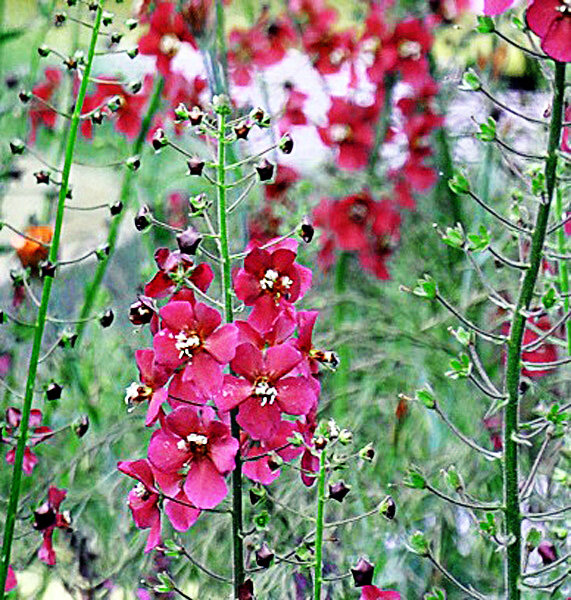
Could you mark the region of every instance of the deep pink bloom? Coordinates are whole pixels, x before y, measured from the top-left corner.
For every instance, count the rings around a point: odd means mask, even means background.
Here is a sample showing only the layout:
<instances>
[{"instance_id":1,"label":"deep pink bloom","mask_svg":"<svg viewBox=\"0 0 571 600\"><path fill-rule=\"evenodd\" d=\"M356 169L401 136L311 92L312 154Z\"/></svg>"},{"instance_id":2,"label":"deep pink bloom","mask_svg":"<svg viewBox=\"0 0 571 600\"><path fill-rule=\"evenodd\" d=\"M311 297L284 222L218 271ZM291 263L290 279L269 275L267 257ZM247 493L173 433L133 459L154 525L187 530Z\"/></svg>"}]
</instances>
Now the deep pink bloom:
<instances>
[{"instance_id":1,"label":"deep pink bloom","mask_svg":"<svg viewBox=\"0 0 571 600\"><path fill-rule=\"evenodd\" d=\"M288 90L288 95L282 117L279 124L281 133L285 133L287 131L293 126L302 126L307 125L308 121L303 109L308 96L306 94L291 87Z\"/></svg>"},{"instance_id":2,"label":"deep pink bloom","mask_svg":"<svg viewBox=\"0 0 571 600\"><path fill-rule=\"evenodd\" d=\"M154 257L159 270L151 280L145 285L145 295L154 298L162 298L172 293L179 287L185 287L185 280L188 280L202 291L206 291L214 278L214 274L210 265L203 263L196 265L191 256L177 251L172 252L165 248L158 248L155 253Z\"/></svg>"},{"instance_id":3,"label":"deep pink bloom","mask_svg":"<svg viewBox=\"0 0 571 600\"><path fill-rule=\"evenodd\" d=\"M281 344L287 340L293 333L296 327L296 316L294 307L291 305L286 305L268 329L261 329L257 323L250 318L246 321L234 321L239 331L238 344L246 343L250 343L262 350L267 347Z\"/></svg>"},{"instance_id":4,"label":"deep pink bloom","mask_svg":"<svg viewBox=\"0 0 571 600\"><path fill-rule=\"evenodd\" d=\"M67 490L60 490L54 486L50 486L48 492L48 498L46 502L39 507L34 513L34 528L42 532L43 540L42 544L38 552L38 558L43 562L51 566L56 565L56 557L52 541L53 533L56 528L67 530L71 525L71 518L67 512L60 512L60 506L67 494Z\"/></svg>"},{"instance_id":5,"label":"deep pink bloom","mask_svg":"<svg viewBox=\"0 0 571 600\"><path fill-rule=\"evenodd\" d=\"M237 297L249 306L255 305L249 321L260 330L268 330L285 303L294 303L305 295L311 284L311 270L296 263L297 242L291 238L265 249L255 247L245 256L244 267L238 270L234 277L234 287Z\"/></svg>"},{"instance_id":6,"label":"deep pink bloom","mask_svg":"<svg viewBox=\"0 0 571 600\"><path fill-rule=\"evenodd\" d=\"M31 475L38 462L38 457L29 449L32 447L48 439L52 436L52 430L48 427L41 425L42 419L42 412L37 409L32 409L30 413L28 445L25 449L22 470L27 475ZM16 430L19 426L21 421L21 410L10 406L6 411L6 425L4 432L7 436L5 439L0 431L0 442L9 443L16 440ZM5 459L8 464L14 464L16 450L13 448L7 452Z\"/></svg>"},{"instance_id":7,"label":"deep pink bloom","mask_svg":"<svg viewBox=\"0 0 571 600\"><path fill-rule=\"evenodd\" d=\"M278 164L274 181L273 183L265 185L264 190L267 201L282 201L289 190L299 179L299 174L292 168L284 165Z\"/></svg>"},{"instance_id":8,"label":"deep pink bloom","mask_svg":"<svg viewBox=\"0 0 571 600\"><path fill-rule=\"evenodd\" d=\"M546 54L561 62L571 62L571 7L566 0L533 0L529 6L526 13L527 24L532 31L541 38L541 47Z\"/></svg>"},{"instance_id":9,"label":"deep pink bloom","mask_svg":"<svg viewBox=\"0 0 571 600\"><path fill-rule=\"evenodd\" d=\"M222 319L218 311L202 303L193 304L185 301L171 301L160 310L162 328L153 338L156 362L160 365L173 370L184 365L183 381L192 380L200 390L206 393L216 393L222 382L222 367L234 358L238 334L235 324L227 324L220 326Z\"/></svg>"},{"instance_id":10,"label":"deep pink bloom","mask_svg":"<svg viewBox=\"0 0 571 600\"><path fill-rule=\"evenodd\" d=\"M374 144L374 125L378 110L376 105L364 107L355 104L349 100L339 97L333 97L331 106L327 114L328 126L318 128L319 134L324 144L338 149L337 163L340 168L348 170L358 170L363 168L368 164L369 156Z\"/></svg>"},{"instance_id":11,"label":"deep pink bloom","mask_svg":"<svg viewBox=\"0 0 571 600\"><path fill-rule=\"evenodd\" d=\"M258 444L252 443L243 451L243 456L247 458L243 465L243 474L253 481L266 485L271 484L280 474L280 469L272 466L271 457L266 453L273 452L286 462L293 460L303 452L303 448L292 446L287 440L292 438L297 428L297 424L289 421L281 421L275 434L270 440L264 441ZM265 454L267 455L256 460L252 460L257 456Z\"/></svg>"},{"instance_id":12,"label":"deep pink bloom","mask_svg":"<svg viewBox=\"0 0 571 600\"><path fill-rule=\"evenodd\" d=\"M399 592L388 590L382 590L376 586L372 585L366 585L361 588L361 593L360 600L401 600L401 595Z\"/></svg>"},{"instance_id":13,"label":"deep pink bloom","mask_svg":"<svg viewBox=\"0 0 571 600\"><path fill-rule=\"evenodd\" d=\"M6 581L5 586L5 592L9 592L17 586L17 582L15 574L13 568L9 565L8 569Z\"/></svg>"},{"instance_id":14,"label":"deep pink bloom","mask_svg":"<svg viewBox=\"0 0 571 600\"><path fill-rule=\"evenodd\" d=\"M484 14L491 16L500 14L504 12L508 9L513 5L515 0L484 0Z\"/></svg>"},{"instance_id":15,"label":"deep pink bloom","mask_svg":"<svg viewBox=\"0 0 571 600\"><path fill-rule=\"evenodd\" d=\"M293 342L296 348L302 353L303 359L297 367L300 372L306 376L315 375L319 370L319 365L324 364L336 369L339 360L337 356L334 352L318 350L313 345L312 336L316 321L319 315L318 311L299 311L297 315L298 337ZM314 379L317 388L319 391L319 383Z\"/></svg>"},{"instance_id":16,"label":"deep pink bloom","mask_svg":"<svg viewBox=\"0 0 571 600\"><path fill-rule=\"evenodd\" d=\"M309 24L304 30L302 38L304 49L311 58L313 64L317 71L323 75L338 73L346 62L351 62L352 67L356 57L357 46L356 42L357 36L355 31L351 29L336 31L328 22L330 13L324 12L313 24ZM353 67L351 84L355 83L355 73Z\"/></svg>"},{"instance_id":17,"label":"deep pink bloom","mask_svg":"<svg viewBox=\"0 0 571 600\"><path fill-rule=\"evenodd\" d=\"M238 346L235 357L231 364L231 368L239 377L229 375L225 376L222 392L215 399L218 408L224 411L239 407L237 420L243 429L254 438L260 440L267 440L272 438L278 430L282 413L293 415L304 415L310 412L317 402L317 397L313 385L306 377L289 375L302 359L301 353L288 343L270 347L263 353L252 344L246 343Z\"/></svg>"},{"instance_id":18,"label":"deep pink bloom","mask_svg":"<svg viewBox=\"0 0 571 600\"><path fill-rule=\"evenodd\" d=\"M139 50L142 55L156 55L157 63L157 68L164 76L169 75L170 69L170 63L179 50L181 43L186 42L196 48L196 43L188 26L185 22L182 15L178 12L176 4L172 2L162 2L157 5L150 18L150 27L148 32L139 39Z\"/></svg>"},{"instance_id":19,"label":"deep pink bloom","mask_svg":"<svg viewBox=\"0 0 571 600\"><path fill-rule=\"evenodd\" d=\"M183 483L183 489L190 502L201 508L213 508L223 500L227 493L225 476L235 468L235 458L239 442L231 436L228 426L214 418L214 411L208 407L200 411L192 407L182 406L172 411L163 422L163 428L153 434L149 447L149 459L155 471L160 471L170 474L178 474ZM166 492L173 491L163 487Z\"/></svg>"},{"instance_id":20,"label":"deep pink bloom","mask_svg":"<svg viewBox=\"0 0 571 600\"><path fill-rule=\"evenodd\" d=\"M43 103L40 100L32 99L29 112L29 116L31 124L30 137L30 142L33 143L36 138L37 129L40 125L50 129L54 129L57 119L57 114ZM44 72L46 80L35 85L32 90L33 95L47 102L51 102L53 97L60 85L62 80L62 74L60 70L52 67L47 67Z\"/></svg>"}]
</instances>

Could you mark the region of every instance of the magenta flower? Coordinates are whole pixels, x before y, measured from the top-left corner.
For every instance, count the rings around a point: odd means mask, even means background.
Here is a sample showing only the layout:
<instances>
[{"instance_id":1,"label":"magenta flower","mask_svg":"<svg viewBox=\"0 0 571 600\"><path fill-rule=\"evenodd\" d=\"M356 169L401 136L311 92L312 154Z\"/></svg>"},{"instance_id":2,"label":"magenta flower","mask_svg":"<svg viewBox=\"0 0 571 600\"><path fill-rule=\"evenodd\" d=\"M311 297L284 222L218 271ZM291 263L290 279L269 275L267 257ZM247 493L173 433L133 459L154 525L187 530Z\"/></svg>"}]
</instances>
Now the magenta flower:
<instances>
[{"instance_id":1,"label":"magenta flower","mask_svg":"<svg viewBox=\"0 0 571 600\"><path fill-rule=\"evenodd\" d=\"M149 552L161 542L161 521L159 505L160 496L157 486L160 482L161 487L170 484L175 478L163 475L160 479L156 479L150 464L145 458L141 460L119 462L117 466L120 471L135 479L139 482L137 486L131 490L128 496L128 503L137 527L141 529L150 529L145 552ZM166 514L174 528L178 531L186 531L195 523L200 514L200 510L191 505L182 490L177 490L173 499L165 499L163 506Z\"/></svg>"},{"instance_id":2,"label":"magenta flower","mask_svg":"<svg viewBox=\"0 0 571 600\"><path fill-rule=\"evenodd\" d=\"M61 503L65 498L67 494L67 490L60 490L54 486L50 486L48 492L48 500L37 509L34 513L34 528L42 533L43 537L43 541L38 553L38 558L43 562L51 566L56 565L56 557L52 542L54 529L58 528L66 530L71 528L71 518L68 512L61 513L59 509Z\"/></svg>"},{"instance_id":3,"label":"magenta flower","mask_svg":"<svg viewBox=\"0 0 571 600\"><path fill-rule=\"evenodd\" d=\"M238 346L235 359L231 363L232 370L241 377L225 376L223 390L214 401L221 410L227 411L239 406L237 420L241 427L256 440L269 440L276 434L280 425L282 413L293 415L304 415L310 412L317 402L317 395L311 382L304 376L287 376L301 360L302 356L294 347L287 343L268 348L264 354L256 347L248 343Z\"/></svg>"},{"instance_id":4,"label":"magenta flower","mask_svg":"<svg viewBox=\"0 0 571 600\"><path fill-rule=\"evenodd\" d=\"M571 45L569 41L571 37L571 6L567 0L533 0L529 6L526 13L527 24L532 31L541 38L541 47L547 55L561 62L571 62Z\"/></svg>"},{"instance_id":5,"label":"magenta flower","mask_svg":"<svg viewBox=\"0 0 571 600\"><path fill-rule=\"evenodd\" d=\"M30 431L28 440L30 445L25 447L22 471L27 475L31 475L38 462L37 456L30 450L30 446L32 447L50 438L53 432L49 427L41 425L42 419L42 412L37 409L32 409L30 413L29 425ZM21 421L21 410L10 406L6 411L6 421L7 425L4 430L7 437L3 437L0 430L0 441L4 443L9 443L16 438L16 430L19 426ZM7 453L5 459L8 464L14 464L15 458L15 448L11 448Z\"/></svg>"},{"instance_id":6,"label":"magenta flower","mask_svg":"<svg viewBox=\"0 0 571 600\"><path fill-rule=\"evenodd\" d=\"M9 592L17 586L17 582L15 574L13 568L9 565L8 569L6 581L5 586L5 592Z\"/></svg>"},{"instance_id":7,"label":"magenta flower","mask_svg":"<svg viewBox=\"0 0 571 600\"><path fill-rule=\"evenodd\" d=\"M296 263L297 242L292 239L288 239L283 242L266 249L254 247L246 256L244 262L244 267L238 270L234 278L234 286L237 297L249 306L255 305L250 318L251 323L260 330L267 330L279 314L281 309L285 303L294 303L304 295L310 287L312 275L311 270Z\"/></svg>"},{"instance_id":8,"label":"magenta flower","mask_svg":"<svg viewBox=\"0 0 571 600\"><path fill-rule=\"evenodd\" d=\"M178 475L179 480L184 479L182 488L190 502L200 508L213 508L223 500L227 493L225 476L235 468L235 458L238 448L238 441L232 437L228 426L214 418L214 410L207 408L200 412L192 407L183 406L175 409L166 418L163 423L163 428L153 434L149 447L149 460L155 470L172 475ZM162 487L167 493L174 490L172 486Z\"/></svg>"},{"instance_id":9,"label":"magenta flower","mask_svg":"<svg viewBox=\"0 0 571 600\"><path fill-rule=\"evenodd\" d=\"M268 329L261 330L258 323L254 322L250 318L246 321L234 321L239 331L238 344L247 343L252 344L262 350L268 346L278 345L286 341L294 332L296 325L296 316L294 307L286 304Z\"/></svg>"},{"instance_id":10,"label":"magenta flower","mask_svg":"<svg viewBox=\"0 0 571 600\"><path fill-rule=\"evenodd\" d=\"M145 295L154 298L162 298L172 293L179 287L185 287L185 279L189 281L204 292L208 289L214 277L211 267L205 263L195 265L192 257L177 251L172 252L165 248L159 248L155 253L154 257L159 270L151 280L145 285Z\"/></svg>"},{"instance_id":11,"label":"magenta flower","mask_svg":"<svg viewBox=\"0 0 571 600\"><path fill-rule=\"evenodd\" d=\"M206 393L216 393L222 382L222 367L234 357L238 334L236 326L232 324L221 325L221 316L219 312L201 303L194 304L184 301L171 301L160 310L163 328L153 337L156 362L160 365L172 369L184 366L183 380L187 381L192 380L200 390Z\"/></svg>"},{"instance_id":12,"label":"magenta flower","mask_svg":"<svg viewBox=\"0 0 571 600\"><path fill-rule=\"evenodd\" d=\"M399 592L388 590L382 590L376 586L372 585L366 585L361 588L361 593L360 600L401 600L401 595Z\"/></svg>"},{"instance_id":13,"label":"magenta flower","mask_svg":"<svg viewBox=\"0 0 571 600\"><path fill-rule=\"evenodd\" d=\"M491 16L500 14L504 12L513 5L515 0L484 0L484 14Z\"/></svg>"}]
</instances>

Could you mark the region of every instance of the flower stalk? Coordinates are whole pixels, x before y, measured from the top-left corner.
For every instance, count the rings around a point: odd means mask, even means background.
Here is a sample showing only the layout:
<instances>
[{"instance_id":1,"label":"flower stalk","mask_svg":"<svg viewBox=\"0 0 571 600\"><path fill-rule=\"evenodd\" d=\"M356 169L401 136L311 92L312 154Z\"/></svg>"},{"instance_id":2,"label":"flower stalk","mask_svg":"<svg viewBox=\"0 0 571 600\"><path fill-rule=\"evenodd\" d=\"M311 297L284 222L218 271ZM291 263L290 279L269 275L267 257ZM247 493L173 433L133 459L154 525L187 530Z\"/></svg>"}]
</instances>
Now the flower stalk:
<instances>
[{"instance_id":1,"label":"flower stalk","mask_svg":"<svg viewBox=\"0 0 571 600\"><path fill-rule=\"evenodd\" d=\"M521 284L516 307L510 328L510 334L507 346L506 387L508 399L504 412L504 429L503 433L504 455L504 497L506 534L512 541L507 548L506 583L507 599L512 600L520 600L521 558L522 543L520 501L518 485L519 473L519 453L516 438L519 428L519 392L522 346L526 319L523 312L529 310L541 265L549 215L556 184L557 154L561 138L565 82L565 63L555 62L555 73L553 102L545 169L546 191L544 201L539 207L532 237L529 264Z\"/></svg>"},{"instance_id":2,"label":"flower stalk","mask_svg":"<svg viewBox=\"0 0 571 600\"><path fill-rule=\"evenodd\" d=\"M28 436L29 423L44 332L54 277L47 275L44 280L40 304L35 326L35 331L29 365L19 434L15 457L4 531L0 569L0 600L5 598L5 585L7 577L20 493L24 453ZM59 247L65 209L65 201L68 190L74 152L80 121L80 116L86 94L101 22L103 9L101 2L96 11L84 73L71 119L66 148L53 235L48 258L49 262L56 264Z\"/></svg>"},{"instance_id":3,"label":"flower stalk","mask_svg":"<svg viewBox=\"0 0 571 600\"><path fill-rule=\"evenodd\" d=\"M324 526L325 498L326 462L326 450L322 449L320 455L320 464L318 482L318 490L316 522L315 547L314 587L314 600L321 600L321 594L323 578L323 538Z\"/></svg>"}]
</instances>

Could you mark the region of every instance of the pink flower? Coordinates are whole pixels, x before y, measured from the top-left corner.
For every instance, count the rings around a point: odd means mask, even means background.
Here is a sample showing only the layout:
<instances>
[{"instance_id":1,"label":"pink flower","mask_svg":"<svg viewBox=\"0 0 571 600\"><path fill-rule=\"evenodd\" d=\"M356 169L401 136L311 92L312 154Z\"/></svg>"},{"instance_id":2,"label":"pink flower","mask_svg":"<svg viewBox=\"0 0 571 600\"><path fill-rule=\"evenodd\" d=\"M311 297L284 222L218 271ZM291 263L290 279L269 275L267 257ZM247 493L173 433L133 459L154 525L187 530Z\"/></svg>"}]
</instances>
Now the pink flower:
<instances>
[{"instance_id":1,"label":"pink flower","mask_svg":"<svg viewBox=\"0 0 571 600\"><path fill-rule=\"evenodd\" d=\"M484 0L484 14L491 16L500 14L504 12L508 9L513 5L515 0Z\"/></svg>"},{"instance_id":2,"label":"pink flower","mask_svg":"<svg viewBox=\"0 0 571 600\"><path fill-rule=\"evenodd\" d=\"M48 500L37 509L34 513L34 528L42 533L43 537L43 541L38 553L38 558L43 562L51 566L56 565L56 557L52 543L53 533L56 528L67 530L71 525L71 518L67 512L61 513L59 509L61 503L65 498L67 494L67 490L60 490L54 486L50 486L48 492Z\"/></svg>"},{"instance_id":3,"label":"pink flower","mask_svg":"<svg viewBox=\"0 0 571 600\"><path fill-rule=\"evenodd\" d=\"M237 297L249 306L255 305L250 319L251 323L261 330L265 330L269 328L279 313L284 304L293 303L302 298L311 285L311 270L296 263L297 242L291 238L266 249L254 247L247 255L244 261L244 267L238 270L234 278L234 287Z\"/></svg>"},{"instance_id":4,"label":"pink flower","mask_svg":"<svg viewBox=\"0 0 571 600\"><path fill-rule=\"evenodd\" d=\"M32 409L30 413L29 425L30 431L28 440L29 444L25 449L22 470L27 475L31 475L38 462L37 456L30 450L30 446L32 447L50 438L53 432L49 427L41 426L42 418L42 412L37 409ZM21 421L21 410L10 406L6 411L6 421L5 434L9 437L3 438L0 431L0 442L9 443L16 440L16 430L19 426ZM14 464L16 451L14 447L7 452L5 459L8 464Z\"/></svg>"},{"instance_id":5,"label":"pink flower","mask_svg":"<svg viewBox=\"0 0 571 600\"><path fill-rule=\"evenodd\" d=\"M162 298L172 293L179 287L185 287L185 281L189 281L204 292L208 289L214 277L212 269L208 264L204 263L196 265L191 256L177 251L172 252L165 248L158 248L155 253L154 258L159 270L151 280L145 285L145 295L154 298Z\"/></svg>"},{"instance_id":6,"label":"pink flower","mask_svg":"<svg viewBox=\"0 0 571 600\"><path fill-rule=\"evenodd\" d=\"M571 7L566 0L533 0L529 6L526 13L527 24L532 31L541 38L541 47L546 54L561 62L571 62L571 45L569 41L571 37Z\"/></svg>"},{"instance_id":7,"label":"pink flower","mask_svg":"<svg viewBox=\"0 0 571 600\"><path fill-rule=\"evenodd\" d=\"M399 592L387 590L382 590L376 586L372 585L366 585L361 588L361 593L360 600L401 600L401 595Z\"/></svg>"},{"instance_id":8,"label":"pink flower","mask_svg":"<svg viewBox=\"0 0 571 600\"><path fill-rule=\"evenodd\" d=\"M192 304L186 301L171 301L160 310L162 328L153 338L156 364L173 370L184 366L183 381L193 381L199 389L205 393L216 393L222 382L222 367L234 358L238 334L236 326L232 324L221 325L220 312L201 303Z\"/></svg>"},{"instance_id":9,"label":"pink flower","mask_svg":"<svg viewBox=\"0 0 571 600\"><path fill-rule=\"evenodd\" d=\"M238 448L238 441L231 436L228 426L214 419L214 412L209 407L200 412L191 407L183 406L172 411L163 422L163 428L153 434L149 448L149 459L155 470L171 474L178 474L180 479L184 479L183 489L190 502L201 508L213 508L223 500L227 493L225 476L235 468L235 458ZM162 488L168 492L170 488Z\"/></svg>"},{"instance_id":10,"label":"pink flower","mask_svg":"<svg viewBox=\"0 0 571 600\"><path fill-rule=\"evenodd\" d=\"M5 592L9 592L17 586L17 581L13 568L9 565L8 569L6 581L5 586Z\"/></svg>"},{"instance_id":11,"label":"pink flower","mask_svg":"<svg viewBox=\"0 0 571 600\"><path fill-rule=\"evenodd\" d=\"M36 138L37 128L41 125L50 129L54 129L57 119L57 114L43 103L40 100L32 99L29 115L31 125L30 138L30 142L34 143ZM37 84L32 90L33 95L43 100L51 103L52 99L60 85L62 80L62 74L60 70L52 67L45 68L45 81Z\"/></svg>"},{"instance_id":12,"label":"pink flower","mask_svg":"<svg viewBox=\"0 0 571 600\"><path fill-rule=\"evenodd\" d=\"M310 412L317 402L317 397L312 383L303 376L287 376L302 359L301 354L288 343L268 348L263 354L255 345L246 343L238 346L235 359L231 362L231 369L240 377L229 375L225 376L223 390L215 399L218 408L224 411L239 407L237 421L244 430L254 438L260 440L270 440L279 429L282 413L293 415L304 415Z\"/></svg>"}]
</instances>

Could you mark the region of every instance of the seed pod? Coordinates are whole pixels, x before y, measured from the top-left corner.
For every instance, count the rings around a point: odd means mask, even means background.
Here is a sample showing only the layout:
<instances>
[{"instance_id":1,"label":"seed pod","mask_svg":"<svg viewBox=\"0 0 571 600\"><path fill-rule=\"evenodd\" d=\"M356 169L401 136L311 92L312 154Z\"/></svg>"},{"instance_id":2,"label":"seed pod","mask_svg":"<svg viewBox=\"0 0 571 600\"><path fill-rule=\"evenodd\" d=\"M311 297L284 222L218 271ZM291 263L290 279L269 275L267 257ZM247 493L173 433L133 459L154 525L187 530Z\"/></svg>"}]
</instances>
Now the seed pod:
<instances>
[{"instance_id":1,"label":"seed pod","mask_svg":"<svg viewBox=\"0 0 571 600\"><path fill-rule=\"evenodd\" d=\"M286 133L281 139L279 145L280 150L285 154L290 154L293 150L294 144L293 139L289 133Z\"/></svg>"},{"instance_id":2,"label":"seed pod","mask_svg":"<svg viewBox=\"0 0 571 600\"><path fill-rule=\"evenodd\" d=\"M145 296L139 296L137 301L132 304L129 309L129 320L134 325L144 325L150 323L154 314L156 313L156 309L153 300Z\"/></svg>"},{"instance_id":3,"label":"seed pod","mask_svg":"<svg viewBox=\"0 0 571 600\"><path fill-rule=\"evenodd\" d=\"M159 151L168 144L168 141L165 133L162 128L157 129L152 138L152 145L155 151Z\"/></svg>"},{"instance_id":4,"label":"seed pod","mask_svg":"<svg viewBox=\"0 0 571 600\"><path fill-rule=\"evenodd\" d=\"M112 309L108 309L108 310L100 316L99 320L100 324L103 328L107 328L108 327L113 323L114 319L114 313Z\"/></svg>"},{"instance_id":5,"label":"seed pod","mask_svg":"<svg viewBox=\"0 0 571 600\"><path fill-rule=\"evenodd\" d=\"M315 230L308 217L304 217L300 226L300 236L305 243L309 244L312 240L314 236Z\"/></svg>"},{"instance_id":6,"label":"seed pod","mask_svg":"<svg viewBox=\"0 0 571 600\"><path fill-rule=\"evenodd\" d=\"M329 497L337 502L341 503L350 491L351 487L346 485L342 480L333 484L329 484Z\"/></svg>"},{"instance_id":7,"label":"seed pod","mask_svg":"<svg viewBox=\"0 0 571 600\"><path fill-rule=\"evenodd\" d=\"M74 425L74 432L78 438L82 438L87 432L90 424L89 419L87 415L82 415L79 419Z\"/></svg>"},{"instance_id":8,"label":"seed pod","mask_svg":"<svg viewBox=\"0 0 571 600\"><path fill-rule=\"evenodd\" d=\"M389 520L394 519L396 512L396 505L392 497L388 494L382 502L379 508L379 513Z\"/></svg>"},{"instance_id":9,"label":"seed pod","mask_svg":"<svg viewBox=\"0 0 571 600\"><path fill-rule=\"evenodd\" d=\"M266 543L264 542L259 550L255 551L256 560L256 564L260 567L264 569L269 568L273 561L274 557L274 553L270 549Z\"/></svg>"},{"instance_id":10,"label":"seed pod","mask_svg":"<svg viewBox=\"0 0 571 600\"><path fill-rule=\"evenodd\" d=\"M259 177L260 181L268 181L272 179L274 172L274 165L266 159L264 159L255 167Z\"/></svg>"},{"instance_id":11,"label":"seed pod","mask_svg":"<svg viewBox=\"0 0 571 600\"><path fill-rule=\"evenodd\" d=\"M45 391L46 399L50 401L54 401L60 399L63 390L62 386L52 381L47 387Z\"/></svg>"},{"instance_id":12,"label":"seed pod","mask_svg":"<svg viewBox=\"0 0 571 600\"><path fill-rule=\"evenodd\" d=\"M117 202L109 206L110 213L112 216L116 216L120 214L122 211L124 206L122 202L121 201L117 201Z\"/></svg>"},{"instance_id":13,"label":"seed pod","mask_svg":"<svg viewBox=\"0 0 571 600\"><path fill-rule=\"evenodd\" d=\"M180 252L191 256L195 255L199 245L204 237L197 230L192 227L189 227L184 231L176 235L176 239Z\"/></svg>"},{"instance_id":14,"label":"seed pod","mask_svg":"<svg viewBox=\"0 0 571 600\"><path fill-rule=\"evenodd\" d=\"M151 217L151 213L148 207L145 204L138 212L134 220L135 227L137 230L142 232L146 230L150 227L152 222Z\"/></svg>"},{"instance_id":15,"label":"seed pod","mask_svg":"<svg viewBox=\"0 0 571 600\"><path fill-rule=\"evenodd\" d=\"M372 581L374 572L374 565L368 562L368 561L361 557L355 567L351 568L351 572L354 580L355 587L361 587L369 585L372 585Z\"/></svg>"},{"instance_id":16,"label":"seed pod","mask_svg":"<svg viewBox=\"0 0 571 600\"><path fill-rule=\"evenodd\" d=\"M199 158L193 157L187 161L188 171L189 175L197 176L201 176L205 165L205 162Z\"/></svg>"}]
</instances>

